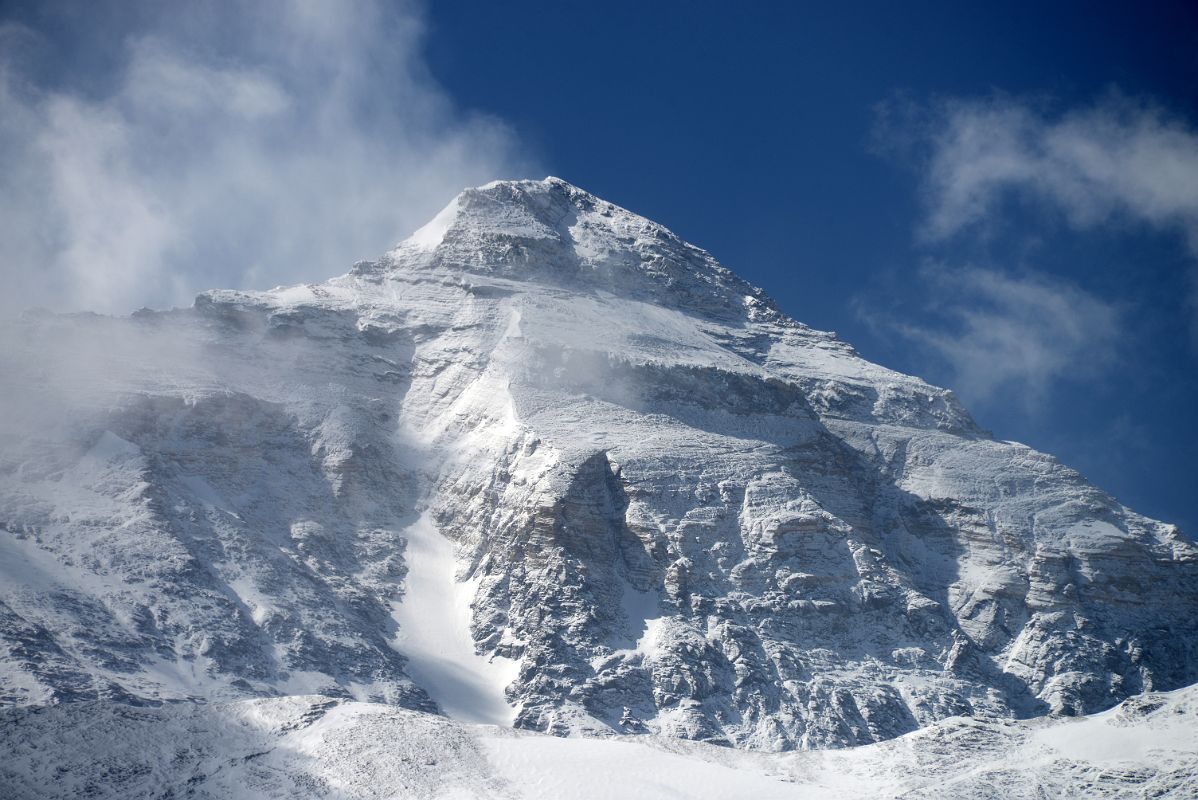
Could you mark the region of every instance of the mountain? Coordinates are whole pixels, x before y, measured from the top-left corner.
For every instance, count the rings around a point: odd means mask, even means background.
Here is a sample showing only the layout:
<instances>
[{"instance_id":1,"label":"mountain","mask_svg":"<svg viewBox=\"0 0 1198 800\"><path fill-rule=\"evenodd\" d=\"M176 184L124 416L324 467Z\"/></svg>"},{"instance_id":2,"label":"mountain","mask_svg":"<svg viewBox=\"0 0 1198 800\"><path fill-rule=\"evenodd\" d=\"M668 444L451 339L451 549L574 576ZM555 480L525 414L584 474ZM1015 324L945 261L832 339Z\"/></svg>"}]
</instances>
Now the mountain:
<instances>
[{"instance_id":1,"label":"mountain","mask_svg":"<svg viewBox=\"0 0 1198 800\"><path fill-rule=\"evenodd\" d=\"M4 400L0 473L0 702L11 707L77 703L108 720L208 714L171 703L162 711L126 707L202 699L243 714L303 715L302 704L248 699L316 695L557 734L650 734L768 752L877 743L964 716L999 728L1014 719L1100 712L1139 692L1172 690L1198 681L1198 547L1173 526L1139 516L1050 456L982 431L950 392L865 361L846 342L787 318L767 296L664 228L554 178L492 184L463 192L429 224L381 258L324 283L257 292L207 291L189 308L117 318L32 312L4 326L0 369L17 392Z\"/></svg>"}]
</instances>

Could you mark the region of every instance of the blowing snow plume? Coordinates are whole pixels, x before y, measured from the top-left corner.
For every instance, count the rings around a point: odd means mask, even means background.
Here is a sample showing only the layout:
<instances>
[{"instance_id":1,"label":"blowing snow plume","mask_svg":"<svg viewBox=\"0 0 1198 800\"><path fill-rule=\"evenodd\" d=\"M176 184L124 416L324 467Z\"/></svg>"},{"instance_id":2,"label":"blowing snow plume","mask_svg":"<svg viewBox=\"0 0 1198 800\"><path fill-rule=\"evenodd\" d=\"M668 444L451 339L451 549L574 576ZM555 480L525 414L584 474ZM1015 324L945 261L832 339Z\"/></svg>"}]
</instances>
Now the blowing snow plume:
<instances>
[{"instance_id":1,"label":"blowing snow plume","mask_svg":"<svg viewBox=\"0 0 1198 800\"><path fill-rule=\"evenodd\" d=\"M112 312L189 303L196 292L213 286L260 287L328 277L346 260L383 251L426 220L443 200L463 187L529 169L510 130L499 120L456 109L422 64L423 19L418 7L409 3L272 1L260 3L53 3L19 10L0 22L0 274L6 285L0 313L33 306Z\"/></svg>"}]
</instances>

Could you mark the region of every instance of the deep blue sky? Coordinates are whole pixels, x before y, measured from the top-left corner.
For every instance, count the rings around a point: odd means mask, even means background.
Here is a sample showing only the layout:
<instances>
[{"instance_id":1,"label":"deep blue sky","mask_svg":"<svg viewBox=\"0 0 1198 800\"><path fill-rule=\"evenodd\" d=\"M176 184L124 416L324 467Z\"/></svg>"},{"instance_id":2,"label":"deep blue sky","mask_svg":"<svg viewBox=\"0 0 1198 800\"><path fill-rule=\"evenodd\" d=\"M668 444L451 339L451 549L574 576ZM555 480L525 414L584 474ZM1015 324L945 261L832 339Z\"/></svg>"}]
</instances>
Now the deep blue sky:
<instances>
[{"instance_id":1,"label":"deep blue sky","mask_svg":"<svg viewBox=\"0 0 1198 800\"><path fill-rule=\"evenodd\" d=\"M1068 367L1026 398L1018 381L966 399L979 420L998 435L1052 452L1141 512L1179 523L1192 535L1198 528L1198 368L1183 302L1192 257L1179 230L1120 221L1079 230L1032 210L1015 208L998 234L967 236L928 247L917 236L924 212L918 159L877 144L878 104L984 100L998 93L1046 106L1050 115L1097 103L1112 91L1149 100L1192 126L1198 109L1198 5L1191 3L855 3L851 4L603 3L480 3L448 1L430 5L429 67L459 103L504 118L537 149L550 172L670 227L773 295L787 312L815 327L835 330L872 360L953 387L955 373L936 353L876 322L878 316L913 315L922 328L946 324L945 312L927 312L919 267L932 259L950 269L966 264L1072 285L1120 309L1115 361L1074 376Z\"/></svg>"}]
</instances>

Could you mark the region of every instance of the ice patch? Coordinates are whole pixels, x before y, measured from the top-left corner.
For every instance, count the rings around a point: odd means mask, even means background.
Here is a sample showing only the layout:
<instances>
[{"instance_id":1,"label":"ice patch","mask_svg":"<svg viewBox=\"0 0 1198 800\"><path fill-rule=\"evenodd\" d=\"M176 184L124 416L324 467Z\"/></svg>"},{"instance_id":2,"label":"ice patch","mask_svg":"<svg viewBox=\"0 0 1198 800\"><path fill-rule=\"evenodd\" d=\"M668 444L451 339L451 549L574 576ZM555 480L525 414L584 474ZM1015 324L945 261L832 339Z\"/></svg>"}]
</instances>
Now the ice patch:
<instances>
[{"instance_id":1,"label":"ice patch","mask_svg":"<svg viewBox=\"0 0 1198 800\"><path fill-rule=\"evenodd\" d=\"M664 627L665 619L660 610L660 595L656 592L641 592L627 584L620 602L625 615L629 622L628 638L621 642L615 642L616 647L610 655L591 659L592 668L600 669L602 664L614 658L632 659L636 657L652 659L657 655L660 635Z\"/></svg>"}]
</instances>

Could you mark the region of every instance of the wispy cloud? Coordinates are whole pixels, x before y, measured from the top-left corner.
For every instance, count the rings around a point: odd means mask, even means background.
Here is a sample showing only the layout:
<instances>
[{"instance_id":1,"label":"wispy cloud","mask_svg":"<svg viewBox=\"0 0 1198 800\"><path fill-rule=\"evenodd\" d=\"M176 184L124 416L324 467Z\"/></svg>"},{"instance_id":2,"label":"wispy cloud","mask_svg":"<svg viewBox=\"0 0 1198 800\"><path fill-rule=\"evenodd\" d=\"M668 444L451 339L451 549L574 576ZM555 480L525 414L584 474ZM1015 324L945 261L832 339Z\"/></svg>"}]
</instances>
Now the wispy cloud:
<instances>
[{"instance_id":1,"label":"wispy cloud","mask_svg":"<svg viewBox=\"0 0 1198 800\"><path fill-rule=\"evenodd\" d=\"M995 270L930 265L921 270L927 300L918 317L922 322L874 316L874 320L927 348L948 365L952 385L969 400L983 403L999 399L1018 402L1027 410L1034 410L1057 381L1084 379L1100 374L1119 359L1121 312L1116 306L1068 282L1037 275L1014 276Z\"/></svg>"},{"instance_id":2,"label":"wispy cloud","mask_svg":"<svg viewBox=\"0 0 1198 800\"><path fill-rule=\"evenodd\" d=\"M941 103L927 121L931 126L925 187L928 211L925 235L932 240L941 240L986 224L1006 196L1017 192L1060 211L1068 223L1078 229L1092 228L1119 218L1182 232L1193 250L1198 254L1198 133L1181 120L1148 103L1113 96L1098 104L1053 115L1031 103L1005 98Z\"/></svg>"},{"instance_id":3,"label":"wispy cloud","mask_svg":"<svg viewBox=\"0 0 1198 800\"><path fill-rule=\"evenodd\" d=\"M1183 120L1150 103L1112 94L1085 107L1056 112L1048 101L997 96L981 99L952 99L922 104L900 99L880 106L876 144L918 169L924 211L916 238L920 249L938 264L919 273L927 305L920 322L883 320L883 324L932 351L949 365L956 387L976 402L1018 396L1031 408L1060 380L1094 378L1116 362L1125 310L1070 281L1031 271L1026 263L986 269L961 265L960 253L974 251L980 242L1035 240L1054 226L1078 233L1104 228L1139 227L1179 236L1198 266L1198 133ZM1198 268L1191 276L1190 316L1198 348Z\"/></svg>"},{"instance_id":4,"label":"wispy cloud","mask_svg":"<svg viewBox=\"0 0 1198 800\"><path fill-rule=\"evenodd\" d=\"M375 256L421 224L462 187L532 171L512 131L502 121L458 110L422 64L423 19L414 7L378 2L339 3L310 0L273 0L261 3L87 4L58 8L54 40L41 33L37 20L9 21L0 28L0 273L7 288L0 311L31 305L122 312L144 305L187 304L196 291L217 286L261 286L320 279L342 272L354 259ZM104 46L122 48L111 74L99 76L34 68L47 63L109 63L59 51ZM64 42L61 30L86 30L92 26L107 33Z\"/></svg>"}]
</instances>

